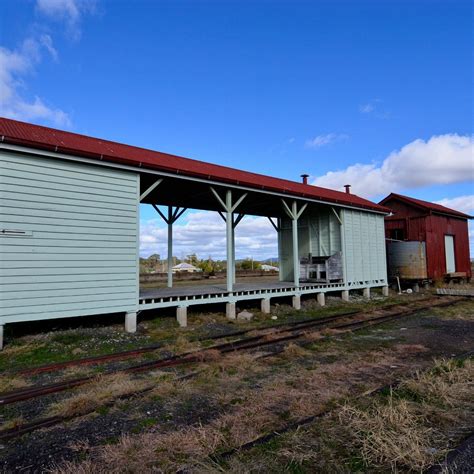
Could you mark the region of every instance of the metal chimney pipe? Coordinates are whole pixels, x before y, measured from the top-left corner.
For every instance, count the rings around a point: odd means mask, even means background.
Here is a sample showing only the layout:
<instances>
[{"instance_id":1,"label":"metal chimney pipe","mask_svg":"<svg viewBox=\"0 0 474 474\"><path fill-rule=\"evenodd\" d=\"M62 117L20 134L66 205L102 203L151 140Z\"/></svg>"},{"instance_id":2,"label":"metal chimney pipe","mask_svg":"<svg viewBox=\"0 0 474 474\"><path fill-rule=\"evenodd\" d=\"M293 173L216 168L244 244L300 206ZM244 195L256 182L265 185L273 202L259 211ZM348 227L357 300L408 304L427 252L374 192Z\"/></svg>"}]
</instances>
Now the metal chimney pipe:
<instances>
[{"instance_id":1,"label":"metal chimney pipe","mask_svg":"<svg viewBox=\"0 0 474 474\"><path fill-rule=\"evenodd\" d=\"M345 192L348 194L350 194L350 190L351 186L350 184L346 184L345 186L344 184L345 190Z\"/></svg>"},{"instance_id":2,"label":"metal chimney pipe","mask_svg":"<svg viewBox=\"0 0 474 474\"><path fill-rule=\"evenodd\" d=\"M303 174L301 175L302 181L303 184L308 184L308 179L309 175L307 174Z\"/></svg>"}]
</instances>

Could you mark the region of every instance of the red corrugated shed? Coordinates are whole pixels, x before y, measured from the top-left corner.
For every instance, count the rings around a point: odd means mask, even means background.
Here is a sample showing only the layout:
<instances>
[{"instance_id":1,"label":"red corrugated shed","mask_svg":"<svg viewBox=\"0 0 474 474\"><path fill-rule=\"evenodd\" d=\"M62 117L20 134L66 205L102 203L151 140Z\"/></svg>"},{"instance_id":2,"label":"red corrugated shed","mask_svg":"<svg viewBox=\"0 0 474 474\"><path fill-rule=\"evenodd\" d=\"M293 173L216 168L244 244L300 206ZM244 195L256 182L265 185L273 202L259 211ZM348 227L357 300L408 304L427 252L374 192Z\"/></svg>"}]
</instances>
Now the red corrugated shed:
<instances>
[{"instance_id":1,"label":"red corrugated shed","mask_svg":"<svg viewBox=\"0 0 474 474\"><path fill-rule=\"evenodd\" d=\"M427 271L429 279L436 280L444 278L446 273L445 235L454 236L454 251L456 272L464 272L469 279L471 275L471 269L468 228L468 215L445 207L440 205L392 193L380 202L392 210L393 215L385 217L386 238L405 240L425 241L426 245Z\"/></svg>"},{"instance_id":2,"label":"red corrugated shed","mask_svg":"<svg viewBox=\"0 0 474 474\"><path fill-rule=\"evenodd\" d=\"M259 189L283 193L301 197L305 197L332 203L352 206L387 213L388 209L356 195L258 174L186 158L82 135L17 121L0 117L0 138L2 142L61 153L112 162L136 167L145 168L176 174L202 178L224 183L229 183Z\"/></svg>"}]
</instances>

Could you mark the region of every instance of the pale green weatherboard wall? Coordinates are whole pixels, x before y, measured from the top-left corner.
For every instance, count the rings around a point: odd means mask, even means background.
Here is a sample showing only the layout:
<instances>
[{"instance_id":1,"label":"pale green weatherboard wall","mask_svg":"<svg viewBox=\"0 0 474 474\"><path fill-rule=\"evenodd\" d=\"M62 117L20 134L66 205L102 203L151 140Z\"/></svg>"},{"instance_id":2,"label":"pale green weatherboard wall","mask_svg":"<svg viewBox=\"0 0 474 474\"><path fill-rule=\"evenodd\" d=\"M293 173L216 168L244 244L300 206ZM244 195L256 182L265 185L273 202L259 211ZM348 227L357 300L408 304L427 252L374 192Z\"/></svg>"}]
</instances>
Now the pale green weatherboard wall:
<instances>
[{"instance_id":1,"label":"pale green weatherboard wall","mask_svg":"<svg viewBox=\"0 0 474 474\"><path fill-rule=\"evenodd\" d=\"M363 282L373 280L382 280L386 281L387 276L386 261L384 220L383 215L360 211L344 209L342 215L344 226L344 244L346 257L345 261L346 269L346 280L349 282Z\"/></svg>"},{"instance_id":2,"label":"pale green weatherboard wall","mask_svg":"<svg viewBox=\"0 0 474 474\"><path fill-rule=\"evenodd\" d=\"M356 283L377 280L386 280L386 267L384 221L383 215L356 210L342 209L338 211L344 223L343 229L343 239L341 239L341 227L339 221L332 210L329 208L321 210L314 216L301 216L298 226L299 257L312 253L314 255L328 256L342 250L345 261L346 283ZM293 281L291 219L282 219L282 229L280 233L281 279L285 281Z\"/></svg>"},{"instance_id":3,"label":"pale green weatherboard wall","mask_svg":"<svg viewBox=\"0 0 474 474\"><path fill-rule=\"evenodd\" d=\"M138 205L139 177L136 173L64 160L22 155L0 149L0 229L27 231L28 236L0 236L0 323L132 311L136 311L138 303L138 266L137 262L139 232Z\"/></svg>"}]
</instances>

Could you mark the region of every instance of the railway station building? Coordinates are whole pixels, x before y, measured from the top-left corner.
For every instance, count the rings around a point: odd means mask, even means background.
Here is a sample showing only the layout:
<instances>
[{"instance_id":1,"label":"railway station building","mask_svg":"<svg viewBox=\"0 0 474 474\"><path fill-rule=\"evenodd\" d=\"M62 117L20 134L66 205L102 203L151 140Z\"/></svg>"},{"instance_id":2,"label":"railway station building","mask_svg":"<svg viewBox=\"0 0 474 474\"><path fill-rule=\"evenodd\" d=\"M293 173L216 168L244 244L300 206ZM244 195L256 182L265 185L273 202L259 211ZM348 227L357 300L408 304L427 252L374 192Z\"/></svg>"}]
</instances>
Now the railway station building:
<instances>
[{"instance_id":1,"label":"railway station building","mask_svg":"<svg viewBox=\"0 0 474 474\"><path fill-rule=\"evenodd\" d=\"M390 212L387 208L350 193L321 188L308 184L306 175L303 182L290 181L27 123L0 118L0 333L8 323L119 313L124 313L126 331L136 331L137 316L141 311L174 307L180 325L186 325L188 306L215 303L225 304L227 317L235 319L236 303L243 300L258 300L263 312L269 312L271 299L291 296L294 308L299 308L302 295L316 295L320 304L324 304L326 292L336 292L347 300L351 290L362 290L369 297L371 288L381 287L387 292L387 276L384 229L384 216ZM215 211L225 220L227 268L226 284L174 289L172 271L173 225L187 209ZM235 228L245 215L264 216L270 220L278 237L279 259L279 281L256 284L243 284L235 281ZM139 222L140 204L151 204L168 225L168 288L139 290Z\"/></svg>"}]
</instances>

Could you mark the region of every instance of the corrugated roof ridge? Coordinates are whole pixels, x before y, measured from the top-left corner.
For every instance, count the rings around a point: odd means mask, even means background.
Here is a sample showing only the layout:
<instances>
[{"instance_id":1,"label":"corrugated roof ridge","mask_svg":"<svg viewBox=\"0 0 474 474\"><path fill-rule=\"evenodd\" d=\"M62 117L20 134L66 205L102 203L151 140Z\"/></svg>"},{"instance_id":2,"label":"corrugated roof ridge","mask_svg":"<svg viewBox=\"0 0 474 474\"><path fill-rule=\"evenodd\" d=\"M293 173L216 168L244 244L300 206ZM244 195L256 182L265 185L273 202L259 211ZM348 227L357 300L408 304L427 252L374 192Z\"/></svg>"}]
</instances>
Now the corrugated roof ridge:
<instances>
[{"instance_id":1,"label":"corrugated roof ridge","mask_svg":"<svg viewBox=\"0 0 474 474\"><path fill-rule=\"evenodd\" d=\"M442 212L447 214L451 214L468 218L473 218L469 215L457 210L449 208L440 204L431 202L393 192L385 198L380 201L381 204L391 197L397 197L434 211L438 212Z\"/></svg>"},{"instance_id":2,"label":"corrugated roof ridge","mask_svg":"<svg viewBox=\"0 0 474 474\"><path fill-rule=\"evenodd\" d=\"M16 124L20 127L28 129L32 135L39 129L49 134L49 140L61 143L53 143L56 147L62 147L67 151L79 152L80 150L68 147L67 143L63 142L62 138L80 139L88 142L91 147L97 145L108 146L113 155L100 155L106 156L110 159L120 159L135 162L139 162L131 157L120 156L113 147L121 147L131 152L140 151L146 154L148 159L152 159L158 167L173 169L169 164L159 162L157 158L162 157L184 162L198 166L213 168L217 171L233 173L242 173L249 177L260 179L271 180L273 184L289 194L297 193L309 197L331 200L353 206L366 206L373 210L385 211L386 208L354 194L348 194L342 191L335 190L311 185L305 185L296 181L261 174L212 163L153 150L146 148L81 134L6 118L0 116L0 123L4 122L6 126ZM54 146L34 136L25 141L36 144ZM98 154L89 150L81 150L85 153ZM285 188L285 187L297 188L296 192ZM150 163L140 163L145 167L150 166ZM22 134L28 135L28 130L22 130ZM190 173L199 173L192 170L184 170ZM216 179L232 179L222 176ZM12 139L22 140L17 136L13 136ZM317 192L323 195L316 196ZM180 171L177 167L175 171ZM324 194L329 195L324 198Z\"/></svg>"}]
</instances>

